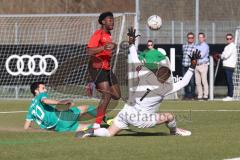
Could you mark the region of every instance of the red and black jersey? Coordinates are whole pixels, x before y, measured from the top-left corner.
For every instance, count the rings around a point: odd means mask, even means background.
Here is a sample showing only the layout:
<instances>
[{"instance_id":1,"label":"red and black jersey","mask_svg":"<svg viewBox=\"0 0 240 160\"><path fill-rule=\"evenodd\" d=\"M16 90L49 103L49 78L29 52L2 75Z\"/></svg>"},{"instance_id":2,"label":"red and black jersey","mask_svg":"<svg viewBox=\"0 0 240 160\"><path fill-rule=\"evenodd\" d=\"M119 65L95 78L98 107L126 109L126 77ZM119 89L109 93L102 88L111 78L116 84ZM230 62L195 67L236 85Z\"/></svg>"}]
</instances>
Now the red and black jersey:
<instances>
[{"instance_id":1,"label":"red and black jersey","mask_svg":"<svg viewBox=\"0 0 240 160\"><path fill-rule=\"evenodd\" d=\"M112 51L110 50L104 50L96 54L91 57L90 64L92 68L99 69L110 70L110 63L112 55ZM93 48L103 46L107 45L105 44L107 43L112 43L111 35L110 32L107 32L102 29L97 29L99 30L96 30L90 39L88 43L88 48Z\"/></svg>"}]
</instances>

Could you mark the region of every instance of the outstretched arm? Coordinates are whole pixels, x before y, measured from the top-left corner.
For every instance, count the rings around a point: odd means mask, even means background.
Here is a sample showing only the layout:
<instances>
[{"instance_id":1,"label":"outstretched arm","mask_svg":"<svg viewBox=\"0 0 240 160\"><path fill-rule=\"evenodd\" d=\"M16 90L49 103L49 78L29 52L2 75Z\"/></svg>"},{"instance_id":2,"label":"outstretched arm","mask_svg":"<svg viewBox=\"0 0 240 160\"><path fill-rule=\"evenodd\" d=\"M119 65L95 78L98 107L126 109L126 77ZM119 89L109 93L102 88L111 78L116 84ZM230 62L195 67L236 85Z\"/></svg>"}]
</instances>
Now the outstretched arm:
<instances>
[{"instance_id":1,"label":"outstretched arm","mask_svg":"<svg viewBox=\"0 0 240 160\"><path fill-rule=\"evenodd\" d=\"M140 65L141 62L138 57L137 51L135 46L136 45L132 44L129 49L130 53L130 58L131 56L132 63L139 63Z\"/></svg>"},{"instance_id":2,"label":"outstretched arm","mask_svg":"<svg viewBox=\"0 0 240 160\"><path fill-rule=\"evenodd\" d=\"M24 126L24 130L26 130L28 132L44 132L47 131L39 128L33 128L34 122L35 121L26 120Z\"/></svg>"},{"instance_id":3,"label":"outstretched arm","mask_svg":"<svg viewBox=\"0 0 240 160\"><path fill-rule=\"evenodd\" d=\"M54 100L45 98L41 100L43 101L42 102L49 105L57 105L56 108L58 111L63 111L67 110L75 104L72 102L73 101L69 99L65 100L60 100L62 101Z\"/></svg>"},{"instance_id":4,"label":"outstretched arm","mask_svg":"<svg viewBox=\"0 0 240 160\"><path fill-rule=\"evenodd\" d=\"M129 47L130 55L130 56L132 63L139 63L139 64L141 63L138 56L136 47L135 46L135 42L136 38L140 36L141 35L136 35L136 30L132 28L134 27L131 27L128 29L128 33L127 34L129 38L129 42L130 48Z\"/></svg>"},{"instance_id":5,"label":"outstretched arm","mask_svg":"<svg viewBox=\"0 0 240 160\"><path fill-rule=\"evenodd\" d=\"M67 105L72 103L72 100L61 100L63 101L54 100L45 98L41 100L43 101L42 102L49 105Z\"/></svg>"},{"instance_id":6,"label":"outstretched arm","mask_svg":"<svg viewBox=\"0 0 240 160\"><path fill-rule=\"evenodd\" d=\"M173 84L173 89L165 95L168 95L177 91L184 87L189 83L191 79L197 63L197 60L201 57L200 52L200 50L197 50L192 53L192 58L190 55L189 57L191 60L191 64L188 70L184 76L183 79Z\"/></svg>"},{"instance_id":7,"label":"outstretched arm","mask_svg":"<svg viewBox=\"0 0 240 160\"><path fill-rule=\"evenodd\" d=\"M185 75L184 75L183 79L173 84L173 89L169 92L165 95L168 95L177 91L186 86L190 81L192 77L194 70L195 69L189 68Z\"/></svg>"}]
</instances>

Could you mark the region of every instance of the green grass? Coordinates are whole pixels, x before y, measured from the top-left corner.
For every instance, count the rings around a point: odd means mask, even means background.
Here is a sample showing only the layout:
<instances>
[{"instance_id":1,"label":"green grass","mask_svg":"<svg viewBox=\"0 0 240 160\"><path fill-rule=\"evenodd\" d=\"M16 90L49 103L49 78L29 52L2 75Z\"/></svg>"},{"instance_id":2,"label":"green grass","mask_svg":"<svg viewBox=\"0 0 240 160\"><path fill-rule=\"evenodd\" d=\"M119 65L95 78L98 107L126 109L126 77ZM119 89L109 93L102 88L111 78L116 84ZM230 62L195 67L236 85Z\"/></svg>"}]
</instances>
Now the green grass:
<instances>
[{"instance_id":1,"label":"green grass","mask_svg":"<svg viewBox=\"0 0 240 160\"><path fill-rule=\"evenodd\" d=\"M177 115L178 122L178 126L192 131L192 136L188 137L176 137L168 135L168 131L164 125L146 129L138 129L132 126L130 131L121 132L118 136L110 138L103 138L97 137L78 140L74 139L74 133L35 132L25 132L21 130L24 122L25 113L18 113L6 114L0 113L0 160L18 160L39 159L50 160L97 159L110 160L117 159L121 160L126 159L147 160L151 159L176 160L219 160L236 157L240 157L240 124L240 108L240 102L212 102L178 101L165 101L161 106L161 110L178 110L173 112ZM12 111L27 110L28 101L0 101L0 112L7 111ZM84 103L92 103L96 105L97 101L85 101ZM115 115L117 111L112 111L110 115ZM124 106L121 102L118 107ZM217 110L230 110L228 111L215 111Z\"/></svg>"}]
</instances>

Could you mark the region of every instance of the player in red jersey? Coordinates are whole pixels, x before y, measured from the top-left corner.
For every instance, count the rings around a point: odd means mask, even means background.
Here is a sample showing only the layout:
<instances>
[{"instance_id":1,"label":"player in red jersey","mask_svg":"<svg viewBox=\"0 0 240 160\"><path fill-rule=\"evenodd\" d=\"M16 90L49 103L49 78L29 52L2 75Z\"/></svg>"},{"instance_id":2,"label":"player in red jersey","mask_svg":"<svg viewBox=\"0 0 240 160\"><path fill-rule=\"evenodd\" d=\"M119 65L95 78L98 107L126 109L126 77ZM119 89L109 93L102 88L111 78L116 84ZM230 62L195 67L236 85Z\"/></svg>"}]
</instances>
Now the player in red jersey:
<instances>
[{"instance_id":1,"label":"player in red jersey","mask_svg":"<svg viewBox=\"0 0 240 160\"><path fill-rule=\"evenodd\" d=\"M116 44L112 42L111 36L111 32L109 32L113 29L114 25L114 18L112 12L103 12L105 13L101 13L98 20L99 24L101 24L101 28L97 29L91 37L88 43L87 48L87 53L91 56L90 61L89 69L92 80L93 79L97 89L102 95L102 97L100 101L98 106L96 120L94 126L94 128L99 128L102 121L105 115L106 109L111 99L117 100L121 98L121 94L117 79L113 72L112 73L110 63L113 52L113 51L117 46Z\"/></svg>"}]
</instances>

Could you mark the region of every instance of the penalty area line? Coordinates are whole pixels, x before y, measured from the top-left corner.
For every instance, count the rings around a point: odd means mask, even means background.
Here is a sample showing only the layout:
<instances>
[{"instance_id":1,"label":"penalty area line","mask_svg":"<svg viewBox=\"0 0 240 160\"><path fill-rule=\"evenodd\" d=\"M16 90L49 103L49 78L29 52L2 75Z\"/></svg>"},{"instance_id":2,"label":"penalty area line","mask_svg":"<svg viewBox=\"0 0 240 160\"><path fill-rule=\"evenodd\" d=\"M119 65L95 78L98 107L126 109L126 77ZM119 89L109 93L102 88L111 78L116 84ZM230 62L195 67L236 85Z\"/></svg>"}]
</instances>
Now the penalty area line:
<instances>
[{"instance_id":1,"label":"penalty area line","mask_svg":"<svg viewBox=\"0 0 240 160\"><path fill-rule=\"evenodd\" d=\"M194 110L190 109L180 110L171 109L165 110L167 109L161 110L160 108L159 112L190 112L188 111L195 112L240 112L240 110L227 110L223 109L221 110L222 109L216 110L200 110L196 109ZM114 109L110 110L112 109L107 109L107 111L119 111L123 109Z\"/></svg>"},{"instance_id":2,"label":"penalty area line","mask_svg":"<svg viewBox=\"0 0 240 160\"><path fill-rule=\"evenodd\" d=\"M240 112L240 110L194 110L188 109L190 110L160 110L160 112L163 111L164 112L168 111L179 112L184 112L188 111L197 112Z\"/></svg>"},{"instance_id":3,"label":"penalty area line","mask_svg":"<svg viewBox=\"0 0 240 160\"><path fill-rule=\"evenodd\" d=\"M0 114L8 114L21 113L26 113L28 111L6 111L4 112L0 112Z\"/></svg>"},{"instance_id":4,"label":"penalty area line","mask_svg":"<svg viewBox=\"0 0 240 160\"><path fill-rule=\"evenodd\" d=\"M240 157L236 157L236 158L224 159L225 160L240 160Z\"/></svg>"},{"instance_id":5,"label":"penalty area line","mask_svg":"<svg viewBox=\"0 0 240 160\"><path fill-rule=\"evenodd\" d=\"M173 110L169 109L171 110L160 110L160 112L190 112L188 111L195 112L240 112L240 110L190 110L192 109L186 110ZM27 113L27 111L2 111L4 112L0 112L0 114L8 114L23 113ZM110 111L115 111L113 110L118 111L119 111L122 109L115 109L111 110L107 110Z\"/></svg>"}]
</instances>

